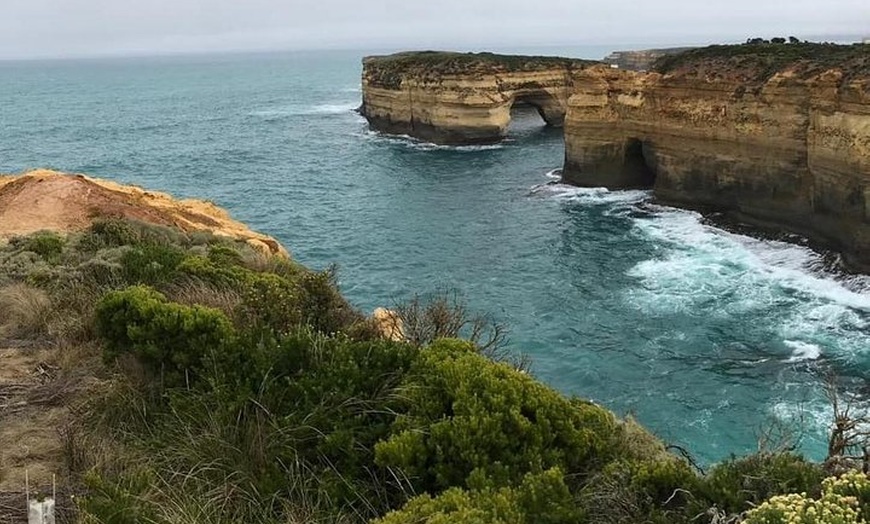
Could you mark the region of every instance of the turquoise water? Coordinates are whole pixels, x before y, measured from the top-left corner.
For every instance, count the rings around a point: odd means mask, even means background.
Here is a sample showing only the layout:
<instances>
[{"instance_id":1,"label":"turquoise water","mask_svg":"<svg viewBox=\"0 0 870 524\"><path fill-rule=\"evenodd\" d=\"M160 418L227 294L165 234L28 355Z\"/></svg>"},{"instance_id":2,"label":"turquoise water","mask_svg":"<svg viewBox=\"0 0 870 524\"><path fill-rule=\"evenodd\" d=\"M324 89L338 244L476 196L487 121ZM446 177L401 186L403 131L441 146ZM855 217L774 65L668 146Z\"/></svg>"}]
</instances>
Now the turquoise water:
<instances>
[{"instance_id":1,"label":"turquoise water","mask_svg":"<svg viewBox=\"0 0 870 524\"><path fill-rule=\"evenodd\" d=\"M779 420L798 428L803 450L818 458L828 416L818 376L827 367L861 380L870 372L869 279L826 272L820 255L798 245L758 240L706 226L698 214L652 205L648 192L610 192L557 185L551 171L561 166L563 147L560 132L543 128L535 115L519 114L508 141L497 146L460 148L439 147L373 133L352 109L359 104L360 53L332 52L90 61L0 63L0 173L47 166L212 200L255 228L277 236L301 262L317 268L338 263L342 290L364 311L441 286L457 287L473 306L510 327L510 348L531 355L537 376L560 390L592 398L622 414L631 413L669 442L685 446L705 463L756 449L759 432Z\"/></svg>"}]
</instances>

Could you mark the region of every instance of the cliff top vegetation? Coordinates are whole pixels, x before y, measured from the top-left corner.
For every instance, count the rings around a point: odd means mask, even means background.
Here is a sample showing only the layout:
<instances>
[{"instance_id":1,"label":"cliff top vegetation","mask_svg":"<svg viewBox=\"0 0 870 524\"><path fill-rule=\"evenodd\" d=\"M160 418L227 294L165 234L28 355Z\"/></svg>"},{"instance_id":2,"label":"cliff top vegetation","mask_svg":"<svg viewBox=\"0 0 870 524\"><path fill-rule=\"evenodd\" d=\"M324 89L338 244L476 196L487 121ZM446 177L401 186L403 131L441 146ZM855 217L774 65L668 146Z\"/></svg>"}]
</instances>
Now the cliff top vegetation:
<instances>
[{"instance_id":1,"label":"cliff top vegetation","mask_svg":"<svg viewBox=\"0 0 870 524\"><path fill-rule=\"evenodd\" d=\"M764 82L780 71L790 70L802 79L833 69L842 70L844 82L857 79L870 79L870 44L843 45L830 43L800 42L793 38L789 41L783 38L775 38L770 40L754 39L740 45L716 45L688 50L679 54L663 56L654 64L654 71L665 74L676 74L709 78L729 78L752 82Z\"/></svg>"},{"instance_id":2,"label":"cliff top vegetation","mask_svg":"<svg viewBox=\"0 0 870 524\"><path fill-rule=\"evenodd\" d=\"M266 253L243 241L154 224L105 217L68 236L44 230L0 244L0 348L5 372L18 357L32 357L14 382L0 382L0 523L23 521L24 493L3 493L21 484L23 470L41 458L48 467L30 483L48 492L52 472L59 474L59 521L89 524L251 523L409 524L413 523L574 524L737 522L743 512L759 507L745 522L781 524L818 508L868 518L870 485L861 475L823 483L824 468L789 453L766 453L725 461L705 473L634 422L587 401L565 396L540 382L514 362L487 351L494 337L479 336L486 330L455 301L438 296L395 309L407 336L396 341L341 297L333 271L314 272L285 257ZM37 455L30 431L49 422L57 427L53 443ZM771 496L802 493L761 506ZM30 454L16 454L23 441ZM842 520L802 520L833 524Z\"/></svg>"},{"instance_id":3,"label":"cliff top vegetation","mask_svg":"<svg viewBox=\"0 0 870 524\"><path fill-rule=\"evenodd\" d=\"M365 57L364 61L367 78L372 85L393 89L397 89L403 78L436 78L446 75L472 75L500 73L540 71L557 68L573 69L586 67L599 62L569 58L549 56L504 55L486 52L476 53L467 53L436 51L418 51L414 52L403 52L390 55Z\"/></svg>"}]
</instances>

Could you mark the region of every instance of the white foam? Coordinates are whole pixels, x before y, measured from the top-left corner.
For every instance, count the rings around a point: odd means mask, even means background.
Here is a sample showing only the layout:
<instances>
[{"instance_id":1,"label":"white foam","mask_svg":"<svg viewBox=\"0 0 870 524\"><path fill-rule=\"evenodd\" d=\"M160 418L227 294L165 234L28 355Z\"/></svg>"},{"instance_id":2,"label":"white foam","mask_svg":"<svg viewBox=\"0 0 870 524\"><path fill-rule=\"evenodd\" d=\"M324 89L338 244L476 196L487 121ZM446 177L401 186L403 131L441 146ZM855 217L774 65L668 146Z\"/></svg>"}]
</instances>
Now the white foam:
<instances>
[{"instance_id":1,"label":"white foam","mask_svg":"<svg viewBox=\"0 0 870 524\"><path fill-rule=\"evenodd\" d=\"M435 143L425 142L406 134L400 135L394 135L382 133L378 131L368 129L363 132L362 136L367 139L384 142L402 145L411 149L422 151L442 151L475 152L504 149L505 145L503 143L478 145L462 145L458 146L434 144Z\"/></svg>"},{"instance_id":2,"label":"white foam","mask_svg":"<svg viewBox=\"0 0 870 524\"><path fill-rule=\"evenodd\" d=\"M822 354L822 350L818 345L810 343L794 340L785 340L784 344L793 350L791 357L786 362L799 362L818 359Z\"/></svg>"},{"instance_id":3,"label":"white foam","mask_svg":"<svg viewBox=\"0 0 870 524\"><path fill-rule=\"evenodd\" d=\"M789 425L795 432L795 437L805 436L822 440L827 437L827 433L833 420L833 410L828 402L823 397L802 402L781 400L774 403L770 408L770 412L776 419Z\"/></svg>"},{"instance_id":4,"label":"white foam","mask_svg":"<svg viewBox=\"0 0 870 524\"><path fill-rule=\"evenodd\" d=\"M306 114L311 114L315 115L324 114L341 114L354 111L359 105L358 101L353 103L325 104L318 105L310 108Z\"/></svg>"},{"instance_id":5,"label":"white foam","mask_svg":"<svg viewBox=\"0 0 870 524\"><path fill-rule=\"evenodd\" d=\"M791 358L803 360L818 358L821 348L839 358L854 360L870 351L870 334L867 329L870 318L869 277L857 276L846 278L819 269L822 265L822 256L806 247L785 242L762 240L729 232L703 224L698 213L648 205L654 211L651 216L634 219L637 233L654 241L660 247L658 256L638 263L629 271L629 275L638 278L640 285L626 293L626 300L641 310L651 314L682 312L725 318L741 313L758 314L772 324L773 337L809 344Z\"/></svg>"},{"instance_id":6,"label":"white foam","mask_svg":"<svg viewBox=\"0 0 870 524\"><path fill-rule=\"evenodd\" d=\"M596 188L586 188L557 183L547 183L533 186L530 191L534 194L542 193L559 200L587 204L604 204L625 203L629 204L642 202L650 198L651 192L644 190L617 190L613 191L602 187ZM552 171L546 175L551 177Z\"/></svg>"},{"instance_id":7,"label":"white foam","mask_svg":"<svg viewBox=\"0 0 870 524\"><path fill-rule=\"evenodd\" d=\"M336 103L332 104L320 104L313 106L302 107L296 106L290 106L260 110L250 113L251 115L268 119L277 119L295 116L304 116L335 115L349 113L353 111L358 107L358 103Z\"/></svg>"}]
</instances>

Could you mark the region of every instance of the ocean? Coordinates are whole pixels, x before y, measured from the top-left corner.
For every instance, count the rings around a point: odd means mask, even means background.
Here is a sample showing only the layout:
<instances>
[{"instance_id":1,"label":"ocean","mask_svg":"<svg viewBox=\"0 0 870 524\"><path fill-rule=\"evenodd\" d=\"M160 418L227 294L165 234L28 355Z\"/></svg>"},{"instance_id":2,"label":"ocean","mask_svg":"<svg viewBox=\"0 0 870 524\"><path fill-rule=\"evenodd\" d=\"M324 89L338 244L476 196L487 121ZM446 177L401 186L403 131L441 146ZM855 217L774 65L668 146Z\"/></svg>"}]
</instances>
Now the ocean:
<instances>
[{"instance_id":1,"label":"ocean","mask_svg":"<svg viewBox=\"0 0 870 524\"><path fill-rule=\"evenodd\" d=\"M0 62L0 173L43 167L107 178L174 194L212 200L252 227L277 237L300 262L317 269L337 263L342 292L364 312L445 287L461 292L470 306L509 328L509 351L529 355L535 376L566 394L589 398L623 415L632 415L667 442L686 448L703 464L754 451L772 435L785 435L809 457L823 459L831 413L824 395L824 377L833 370L845 385L870 376L870 279L830 270L826 257L800 244L758 239L709 226L698 213L656 205L649 192L574 188L558 184L556 173L564 157L561 131L545 128L535 113L517 113L507 141L494 146L444 147L373 133L357 113L362 50L59 61ZM587 48L552 52L595 59L606 52Z\"/></svg>"}]
</instances>

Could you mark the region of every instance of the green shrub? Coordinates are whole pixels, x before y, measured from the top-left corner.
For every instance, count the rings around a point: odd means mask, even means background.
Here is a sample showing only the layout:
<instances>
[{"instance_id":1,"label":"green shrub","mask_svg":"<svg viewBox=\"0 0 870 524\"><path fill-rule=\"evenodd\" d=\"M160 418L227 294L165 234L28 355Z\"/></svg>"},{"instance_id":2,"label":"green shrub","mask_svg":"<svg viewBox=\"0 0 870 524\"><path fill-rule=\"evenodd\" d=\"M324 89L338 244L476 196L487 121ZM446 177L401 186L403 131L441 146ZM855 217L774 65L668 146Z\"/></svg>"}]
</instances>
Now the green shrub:
<instances>
[{"instance_id":1,"label":"green shrub","mask_svg":"<svg viewBox=\"0 0 870 524\"><path fill-rule=\"evenodd\" d=\"M138 245L142 240L142 235L139 229L131 221L119 219L96 220L83 234L80 238L78 244L78 248L91 252L106 248L134 245Z\"/></svg>"},{"instance_id":2,"label":"green shrub","mask_svg":"<svg viewBox=\"0 0 870 524\"><path fill-rule=\"evenodd\" d=\"M400 469L412 480L417 490L435 492L455 486L469 486L469 480L485 478L491 486L502 486L521 480L526 473L538 473L557 466L573 477L587 475L609 459L617 433L615 421L610 413L590 403L568 399L530 377L504 364L495 363L476 353L471 343L449 339L436 342L422 352L412 368L405 385L406 413L397 419L392 437L376 446L377 464Z\"/></svg>"},{"instance_id":3,"label":"green shrub","mask_svg":"<svg viewBox=\"0 0 870 524\"><path fill-rule=\"evenodd\" d=\"M57 263L65 247L66 241L63 237L56 233L51 231L40 231L27 236L14 238L10 241L10 245L22 251L29 251L37 254L49 263Z\"/></svg>"},{"instance_id":4,"label":"green shrub","mask_svg":"<svg viewBox=\"0 0 870 524\"><path fill-rule=\"evenodd\" d=\"M107 294L98 304L96 310L96 323L98 332L106 342L105 357L109 362L126 353L132 353L153 375L161 377L165 385L169 386L186 384L201 366L204 358L211 352L219 352L233 335L233 329L228 319L219 311L199 306L185 306L167 302L163 295L148 287L137 286Z\"/></svg>"},{"instance_id":5,"label":"green shrub","mask_svg":"<svg viewBox=\"0 0 870 524\"><path fill-rule=\"evenodd\" d=\"M870 482L865 474L857 472L851 472L838 477L827 478L823 482L821 498L815 499L804 493L795 493L775 496L749 512L744 522L748 524L856 524L865 523L870 512Z\"/></svg>"},{"instance_id":6,"label":"green shrub","mask_svg":"<svg viewBox=\"0 0 870 524\"><path fill-rule=\"evenodd\" d=\"M155 285L168 282L177 276L177 269L185 258L184 251L172 245L144 244L125 252L121 259L124 279L130 284L140 284Z\"/></svg>"},{"instance_id":7,"label":"green shrub","mask_svg":"<svg viewBox=\"0 0 870 524\"><path fill-rule=\"evenodd\" d=\"M88 489L88 494L77 502L82 522L88 522L91 517L101 524L139 524L145 522L156 522L156 514L153 507L149 507L143 494L153 487L154 480L153 476L139 472L131 472L123 477L123 481L119 483L108 481L95 472L91 472L84 477L84 482Z\"/></svg>"},{"instance_id":8,"label":"green shrub","mask_svg":"<svg viewBox=\"0 0 870 524\"><path fill-rule=\"evenodd\" d=\"M673 456L661 457L654 456L645 460L641 459L631 460L623 458L608 465L582 489L582 502L588 513L588 520L592 523L651 522L671 524L688 520L687 509L701 481L685 462Z\"/></svg>"},{"instance_id":9,"label":"green shrub","mask_svg":"<svg viewBox=\"0 0 870 524\"><path fill-rule=\"evenodd\" d=\"M321 333L331 334L341 332L353 324L364 320L363 316L355 310L350 305L339 292L335 280L335 268L320 272L307 272L298 277L300 292L300 302L299 307L305 323Z\"/></svg>"},{"instance_id":10,"label":"green shrub","mask_svg":"<svg viewBox=\"0 0 870 524\"><path fill-rule=\"evenodd\" d=\"M225 244L215 244L208 247L208 258L210 261L218 266L239 266L243 265L243 258L241 252L229 245Z\"/></svg>"},{"instance_id":11,"label":"green shrub","mask_svg":"<svg viewBox=\"0 0 870 524\"><path fill-rule=\"evenodd\" d=\"M575 503L566 484L561 471L555 468L539 474L527 474L517 488L488 489L466 491L460 488L452 488L433 498L427 494L412 499L402 509L392 512L373 524L448 524L452 523L475 524L572 524L582 521L582 513Z\"/></svg>"},{"instance_id":12,"label":"green shrub","mask_svg":"<svg viewBox=\"0 0 870 524\"><path fill-rule=\"evenodd\" d=\"M765 453L739 458L733 458L714 467L708 474L704 483L704 493L711 503L729 514L736 514L744 511L775 495L805 492L813 496L818 495L824 475L820 466L806 461L801 457L787 453L769 454Z\"/></svg>"},{"instance_id":13,"label":"green shrub","mask_svg":"<svg viewBox=\"0 0 870 524\"><path fill-rule=\"evenodd\" d=\"M241 313L250 325L266 327L271 329L278 333L286 333L302 325L303 316L300 304L300 291L296 283L276 275L275 274L253 274L248 281L246 287L243 292Z\"/></svg>"},{"instance_id":14,"label":"green shrub","mask_svg":"<svg viewBox=\"0 0 870 524\"><path fill-rule=\"evenodd\" d=\"M253 274L240 268L218 264L209 258L201 256L188 256L175 268L180 275L198 280L219 289L230 289L239 290L245 287Z\"/></svg>"}]
</instances>

